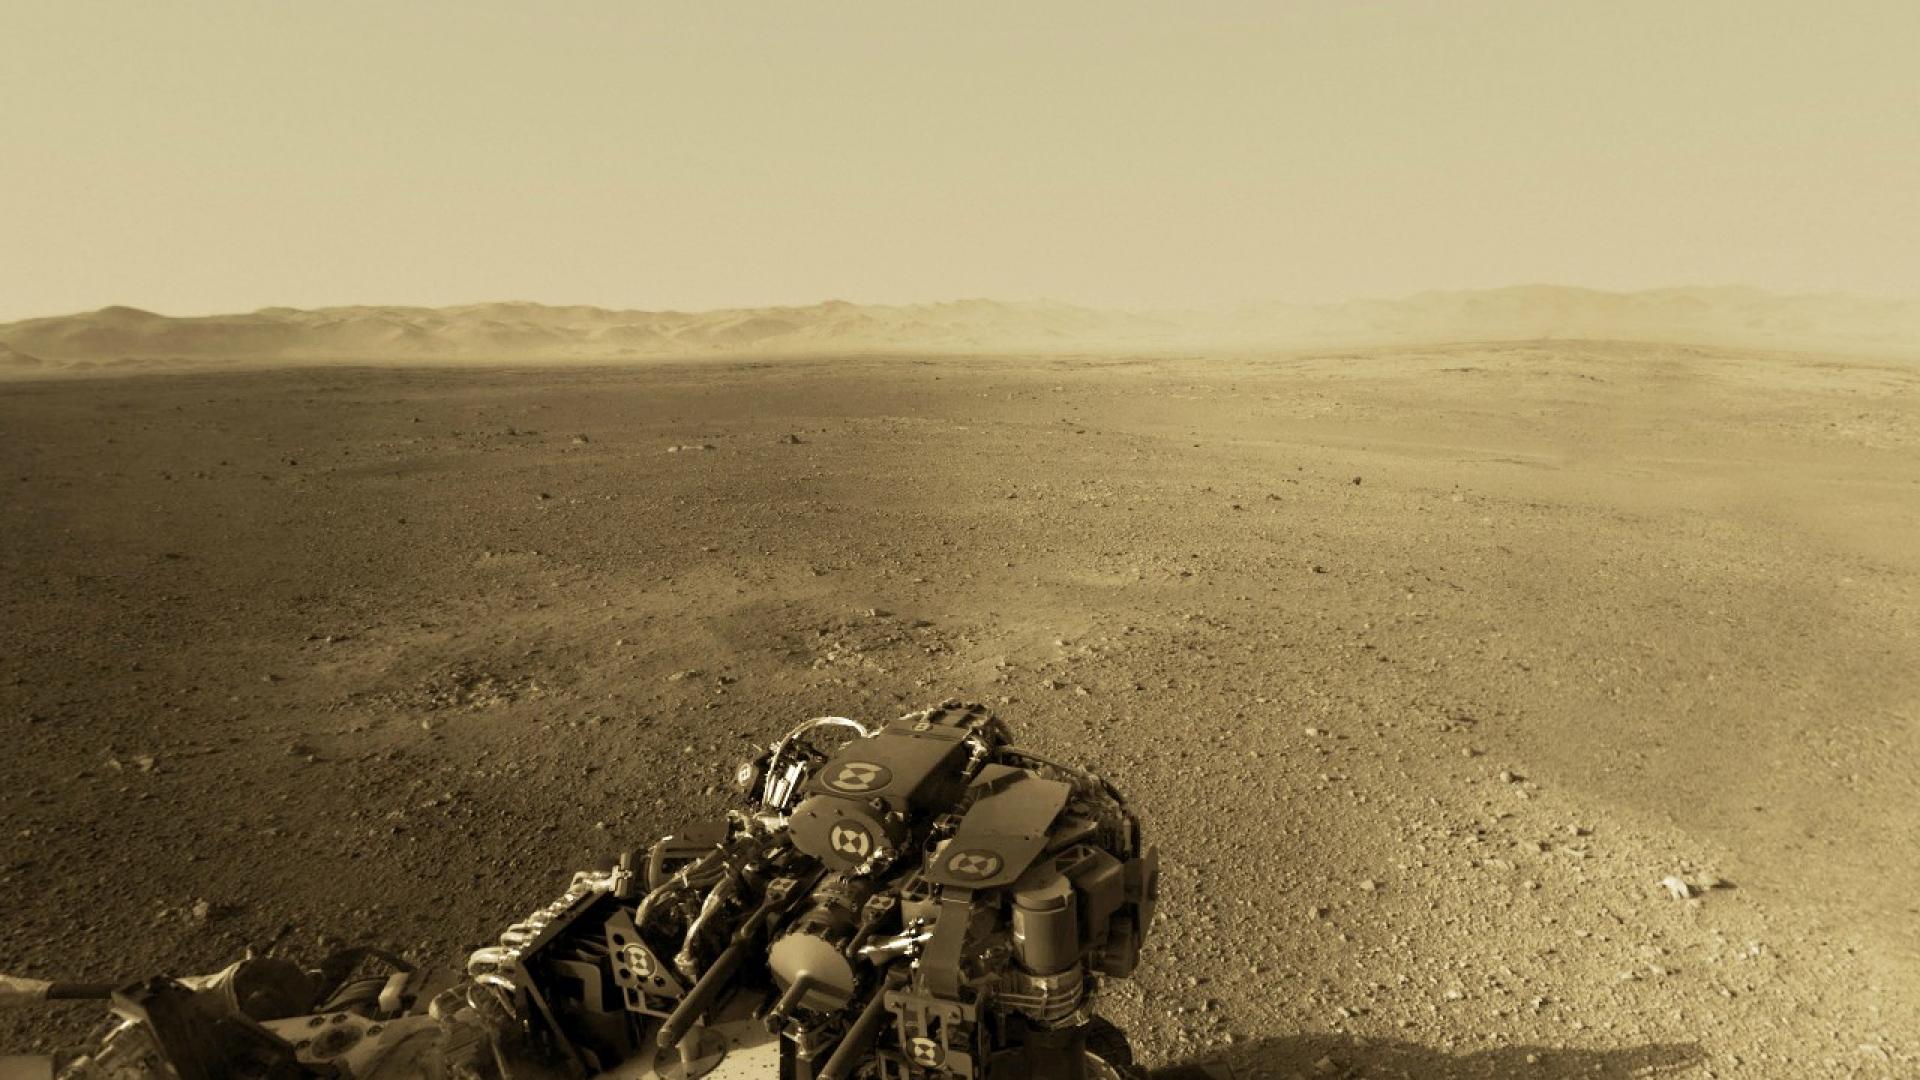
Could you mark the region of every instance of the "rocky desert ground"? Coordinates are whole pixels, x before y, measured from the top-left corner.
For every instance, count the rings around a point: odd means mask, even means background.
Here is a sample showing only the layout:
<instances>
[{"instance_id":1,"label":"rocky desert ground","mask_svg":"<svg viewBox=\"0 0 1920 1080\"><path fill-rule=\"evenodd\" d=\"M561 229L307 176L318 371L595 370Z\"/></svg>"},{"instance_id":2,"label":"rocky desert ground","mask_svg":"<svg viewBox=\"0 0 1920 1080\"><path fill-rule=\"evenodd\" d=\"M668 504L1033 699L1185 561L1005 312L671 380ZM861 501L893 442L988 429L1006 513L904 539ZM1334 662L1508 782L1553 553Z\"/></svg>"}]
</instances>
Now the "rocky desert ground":
<instances>
[{"instance_id":1,"label":"rocky desert ground","mask_svg":"<svg viewBox=\"0 0 1920 1080\"><path fill-rule=\"evenodd\" d=\"M1859 356L1576 339L1253 354L906 356L661 360L595 366L338 366L17 379L0 385L1 971L89 980L216 969L250 945L313 957L333 939L380 941L447 965L559 891L570 872L722 808L733 762L799 718L828 712L880 719L951 696L987 701L1031 744L1100 769L1135 800L1164 856L1166 890L1141 977L1108 1003L1148 1063L1256 1077L1913 1077L1920 1063L1920 366L1911 353ZM0 1046L23 1052L84 1038L94 1010L0 1016Z\"/></svg>"}]
</instances>

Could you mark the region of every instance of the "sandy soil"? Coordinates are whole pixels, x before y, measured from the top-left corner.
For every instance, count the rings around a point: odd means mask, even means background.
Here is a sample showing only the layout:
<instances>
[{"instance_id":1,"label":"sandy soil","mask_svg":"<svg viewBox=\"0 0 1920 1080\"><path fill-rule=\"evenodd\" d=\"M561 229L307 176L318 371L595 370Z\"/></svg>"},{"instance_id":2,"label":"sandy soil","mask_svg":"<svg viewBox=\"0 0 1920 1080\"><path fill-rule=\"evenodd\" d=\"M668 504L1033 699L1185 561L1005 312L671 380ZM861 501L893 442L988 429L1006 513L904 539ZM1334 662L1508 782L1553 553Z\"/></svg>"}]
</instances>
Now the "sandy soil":
<instances>
[{"instance_id":1,"label":"sandy soil","mask_svg":"<svg viewBox=\"0 0 1920 1080\"><path fill-rule=\"evenodd\" d=\"M253 943L314 955L327 938L373 939L450 961L561 889L568 873L722 806L727 772L749 743L823 711L882 718L952 695L987 700L1030 743L1101 769L1136 800L1165 854L1166 896L1142 977L1109 1006L1153 1064L1227 1062L1249 1077L1920 1076L1920 543L1920 365L1893 361L1559 341L1230 360L1090 358L721 362L562 370L341 369L13 382L0 389L0 812L1 971L83 979L212 969ZM0 1044L21 1051L77 1038L92 1012L0 1017Z\"/></svg>"}]
</instances>

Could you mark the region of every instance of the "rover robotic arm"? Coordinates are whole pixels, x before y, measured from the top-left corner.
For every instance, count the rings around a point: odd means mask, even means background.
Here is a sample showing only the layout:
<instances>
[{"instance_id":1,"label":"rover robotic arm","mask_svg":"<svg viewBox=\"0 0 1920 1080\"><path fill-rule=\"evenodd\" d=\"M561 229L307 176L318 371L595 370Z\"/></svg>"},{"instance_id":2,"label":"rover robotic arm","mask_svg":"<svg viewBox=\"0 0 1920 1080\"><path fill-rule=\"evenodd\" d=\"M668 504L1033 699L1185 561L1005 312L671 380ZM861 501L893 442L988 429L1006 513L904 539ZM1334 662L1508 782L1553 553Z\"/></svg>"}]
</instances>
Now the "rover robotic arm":
<instances>
[{"instance_id":1,"label":"rover robotic arm","mask_svg":"<svg viewBox=\"0 0 1920 1080\"><path fill-rule=\"evenodd\" d=\"M994 1080L1005 1077L1116 1078L1134 1074L1124 1037L1094 1012L1101 981L1131 975L1155 906L1157 863L1135 817L1112 787L1090 773L1016 749L1003 725L979 707L948 703L872 728L842 717L803 722L736 772L742 805L706 829L664 838L605 871L577 873L566 891L469 957L465 981L414 1012L412 974L400 968L350 979L343 970L307 973L279 960L249 960L205 981L156 980L113 991L120 1024L99 1051L66 1067L65 1078L262 1076L431 1077L778 1077L784 1080Z\"/></svg>"}]
</instances>

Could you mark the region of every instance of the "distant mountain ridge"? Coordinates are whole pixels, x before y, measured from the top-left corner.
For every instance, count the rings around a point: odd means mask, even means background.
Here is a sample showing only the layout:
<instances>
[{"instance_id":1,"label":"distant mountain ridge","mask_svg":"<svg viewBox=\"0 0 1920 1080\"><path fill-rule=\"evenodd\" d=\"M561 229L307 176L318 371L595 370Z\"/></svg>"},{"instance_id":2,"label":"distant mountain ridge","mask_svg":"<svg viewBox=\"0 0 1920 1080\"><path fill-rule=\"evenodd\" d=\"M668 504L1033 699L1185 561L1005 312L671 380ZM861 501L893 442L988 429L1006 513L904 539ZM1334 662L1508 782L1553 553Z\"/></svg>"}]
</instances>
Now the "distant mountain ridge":
<instances>
[{"instance_id":1,"label":"distant mountain ridge","mask_svg":"<svg viewBox=\"0 0 1920 1080\"><path fill-rule=\"evenodd\" d=\"M124 306L0 325L0 363L13 366L163 360L210 362L381 359L508 360L660 358L742 354L1078 352L1247 349L1561 338L1640 340L1762 347L1920 350L1920 302L1835 295L1781 295L1743 287L1671 288L1626 293L1536 284L1500 289L1425 292L1403 297L1316 305L1268 304L1223 311L1125 312L1049 302L1014 303L981 299L902 305L864 305L835 300L813 305L677 312L506 302L441 307L353 306L315 309L269 308L245 314L174 318Z\"/></svg>"}]
</instances>

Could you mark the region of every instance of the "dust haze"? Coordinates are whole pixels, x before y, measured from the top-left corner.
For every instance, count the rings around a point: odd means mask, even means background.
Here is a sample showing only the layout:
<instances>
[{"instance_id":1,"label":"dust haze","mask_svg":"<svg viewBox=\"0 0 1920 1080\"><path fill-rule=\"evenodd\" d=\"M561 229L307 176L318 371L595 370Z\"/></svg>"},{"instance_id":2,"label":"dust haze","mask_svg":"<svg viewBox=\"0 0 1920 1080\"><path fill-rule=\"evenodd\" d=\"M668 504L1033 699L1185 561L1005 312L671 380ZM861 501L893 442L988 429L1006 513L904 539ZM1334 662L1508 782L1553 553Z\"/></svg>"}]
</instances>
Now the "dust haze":
<instances>
[{"instance_id":1,"label":"dust haze","mask_svg":"<svg viewBox=\"0 0 1920 1080\"><path fill-rule=\"evenodd\" d=\"M1554 286L1448 291L1318 305L1277 303L1208 310L1116 310L1049 302L1011 302L977 299L903 305L859 304L838 300L797 307L739 308L697 312L619 310L518 302L431 308L367 306L306 310L271 308L244 314L174 317L124 306L0 325L0 377L272 364L362 362L369 358L414 361L590 361L744 356L939 355L1024 352L1083 354L1210 352L1244 354L1328 344L1346 346L1489 340L1581 339L1792 348L1838 348L1873 354L1911 355L1920 348L1920 302L1837 294L1779 295L1752 288L1673 288L1624 293Z\"/></svg>"}]
</instances>

